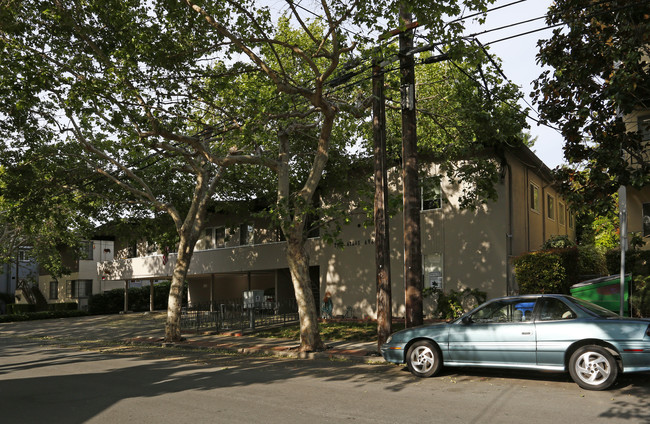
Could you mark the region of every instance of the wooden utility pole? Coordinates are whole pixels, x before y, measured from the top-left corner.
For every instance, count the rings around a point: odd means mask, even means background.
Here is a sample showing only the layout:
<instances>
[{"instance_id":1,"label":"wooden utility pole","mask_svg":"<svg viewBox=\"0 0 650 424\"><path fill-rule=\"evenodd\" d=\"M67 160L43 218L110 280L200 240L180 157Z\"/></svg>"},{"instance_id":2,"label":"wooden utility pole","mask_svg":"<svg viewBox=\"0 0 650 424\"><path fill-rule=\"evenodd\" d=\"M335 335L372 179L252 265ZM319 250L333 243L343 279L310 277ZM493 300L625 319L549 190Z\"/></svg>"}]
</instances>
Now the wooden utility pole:
<instances>
[{"instance_id":1,"label":"wooden utility pole","mask_svg":"<svg viewBox=\"0 0 650 424\"><path fill-rule=\"evenodd\" d=\"M403 198L404 233L404 260L405 304L406 308L405 321L406 327L421 325L423 321L423 308L422 293L423 285L420 228L420 195L418 181L417 152L416 112L415 99L415 80L414 59L413 55L409 53L413 47L412 15L403 2L400 8L400 23L406 30L400 32L399 38L401 81L402 124Z\"/></svg>"},{"instance_id":2,"label":"wooden utility pole","mask_svg":"<svg viewBox=\"0 0 650 424\"><path fill-rule=\"evenodd\" d=\"M390 262L389 223L387 215L387 197L388 193L387 184L386 151L384 71L376 59L373 64L373 124L375 188L374 207L375 239L376 276L377 288L377 321L378 351L386 341L391 332L392 318L392 308Z\"/></svg>"}]
</instances>

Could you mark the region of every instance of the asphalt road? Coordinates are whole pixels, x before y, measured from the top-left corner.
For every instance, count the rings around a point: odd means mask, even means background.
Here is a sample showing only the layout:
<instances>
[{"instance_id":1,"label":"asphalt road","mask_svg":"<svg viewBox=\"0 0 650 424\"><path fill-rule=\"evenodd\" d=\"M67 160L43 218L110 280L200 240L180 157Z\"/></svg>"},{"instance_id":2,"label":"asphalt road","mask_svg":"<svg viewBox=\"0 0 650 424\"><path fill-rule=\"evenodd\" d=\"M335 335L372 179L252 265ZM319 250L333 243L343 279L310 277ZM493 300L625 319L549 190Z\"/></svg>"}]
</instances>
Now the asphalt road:
<instances>
[{"instance_id":1,"label":"asphalt road","mask_svg":"<svg viewBox=\"0 0 650 424\"><path fill-rule=\"evenodd\" d=\"M289 359L164 348L124 347L114 344L83 343L83 350L74 341L21 335L0 325L0 423L267 423L386 423L409 422L448 423L650 423L650 374L624 375L613 390L602 392L583 391L565 375L522 372L487 371L472 369L449 369L434 379L416 379L401 366L364 364L339 361ZM67 334L59 321L60 334Z\"/></svg>"}]
</instances>

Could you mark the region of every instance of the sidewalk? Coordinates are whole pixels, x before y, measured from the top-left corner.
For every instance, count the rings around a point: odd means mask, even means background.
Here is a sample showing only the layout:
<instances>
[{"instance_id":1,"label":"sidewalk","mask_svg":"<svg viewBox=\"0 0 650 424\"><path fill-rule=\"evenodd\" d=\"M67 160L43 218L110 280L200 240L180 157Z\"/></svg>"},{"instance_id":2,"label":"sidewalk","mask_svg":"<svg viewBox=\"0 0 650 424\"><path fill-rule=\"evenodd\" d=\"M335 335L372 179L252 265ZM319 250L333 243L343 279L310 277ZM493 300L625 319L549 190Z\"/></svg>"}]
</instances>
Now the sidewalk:
<instances>
[{"instance_id":1,"label":"sidewalk","mask_svg":"<svg viewBox=\"0 0 650 424\"><path fill-rule=\"evenodd\" d=\"M239 331L219 334L187 331L183 331L184 341L176 343L165 343L163 338L165 322L165 312L133 313L122 315L105 315L35 321L28 321L5 323L0 324L0 336L9 335L40 339L63 343L78 344L102 342L124 344L228 351L245 354L264 354L291 358L347 360L366 363L381 363L385 362L377 350L377 342L362 342L324 341L327 350L320 352L299 352L299 341L290 339L266 338L257 337L253 334Z\"/></svg>"},{"instance_id":2,"label":"sidewalk","mask_svg":"<svg viewBox=\"0 0 650 424\"><path fill-rule=\"evenodd\" d=\"M364 363L386 363L377 350L377 342L361 342L325 341L326 350L319 352L299 352L299 342L295 340L275 338L265 338L237 333L213 334L189 333L183 332L184 341L173 343L165 343L162 338L141 336L126 339L127 343L135 345L147 345L193 349L204 349L228 351L243 354L262 354L283 357L307 359L327 359L346 360Z\"/></svg>"}]
</instances>

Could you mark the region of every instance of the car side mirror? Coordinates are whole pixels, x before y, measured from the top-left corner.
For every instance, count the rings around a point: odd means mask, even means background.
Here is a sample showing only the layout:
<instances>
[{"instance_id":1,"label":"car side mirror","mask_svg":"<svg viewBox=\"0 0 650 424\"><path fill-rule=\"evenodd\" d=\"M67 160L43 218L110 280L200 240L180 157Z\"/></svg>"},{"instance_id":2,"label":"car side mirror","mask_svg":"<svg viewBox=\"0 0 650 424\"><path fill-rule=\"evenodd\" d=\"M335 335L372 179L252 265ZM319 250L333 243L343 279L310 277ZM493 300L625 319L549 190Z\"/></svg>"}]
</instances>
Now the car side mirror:
<instances>
[{"instance_id":1,"label":"car side mirror","mask_svg":"<svg viewBox=\"0 0 650 424\"><path fill-rule=\"evenodd\" d=\"M467 315L461 319L462 324L468 325L472 323L473 322L471 316Z\"/></svg>"}]
</instances>

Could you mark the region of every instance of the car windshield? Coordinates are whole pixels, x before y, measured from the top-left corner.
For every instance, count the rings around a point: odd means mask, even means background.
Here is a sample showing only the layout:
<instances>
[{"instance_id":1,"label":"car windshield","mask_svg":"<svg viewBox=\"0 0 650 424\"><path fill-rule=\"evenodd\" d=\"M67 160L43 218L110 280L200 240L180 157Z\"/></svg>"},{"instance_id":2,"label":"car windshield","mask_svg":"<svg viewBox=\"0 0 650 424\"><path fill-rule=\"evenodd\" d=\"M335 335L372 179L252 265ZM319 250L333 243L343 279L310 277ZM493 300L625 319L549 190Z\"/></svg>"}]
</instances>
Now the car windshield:
<instances>
[{"instance_id":1,"label":"car windshield","mask_svg":"<svg viewBox=\"0 0 650 424\"><path fill-rule=\"evenodd\" d=\"M581 299L573 298L573 302L579 305L579 306L597 316L602 318L619 317L619 315L609 310L602 307L589 302L585 301Z\"/></svg>"}]
</instances>

